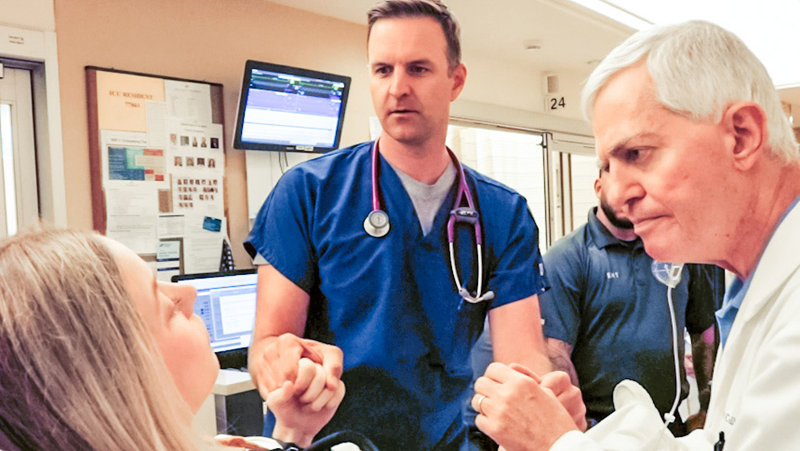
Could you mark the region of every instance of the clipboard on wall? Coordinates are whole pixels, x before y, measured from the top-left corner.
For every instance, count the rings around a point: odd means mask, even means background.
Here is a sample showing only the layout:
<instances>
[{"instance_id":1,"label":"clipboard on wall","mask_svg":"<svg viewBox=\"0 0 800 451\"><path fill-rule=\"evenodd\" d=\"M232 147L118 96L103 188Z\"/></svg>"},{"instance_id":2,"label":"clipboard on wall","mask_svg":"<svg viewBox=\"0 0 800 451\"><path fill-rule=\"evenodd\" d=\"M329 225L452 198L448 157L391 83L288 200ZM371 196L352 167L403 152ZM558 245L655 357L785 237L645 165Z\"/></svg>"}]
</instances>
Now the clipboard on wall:
<instances>
[{"instance_id":1,"label":"clipboard on wall","mask_svg":"<svg viewBox=\"0 0 800 451\"><path fill-rule=\"evenodd\" d=\"M168 280L176 274L217 271L223 242L227 234L227 208L225 182L224 114L222 84L88 66L86 73L89 128L91 188L94 229L128 246L153 266L161 280Z\"/></svg>"}]
</instances>

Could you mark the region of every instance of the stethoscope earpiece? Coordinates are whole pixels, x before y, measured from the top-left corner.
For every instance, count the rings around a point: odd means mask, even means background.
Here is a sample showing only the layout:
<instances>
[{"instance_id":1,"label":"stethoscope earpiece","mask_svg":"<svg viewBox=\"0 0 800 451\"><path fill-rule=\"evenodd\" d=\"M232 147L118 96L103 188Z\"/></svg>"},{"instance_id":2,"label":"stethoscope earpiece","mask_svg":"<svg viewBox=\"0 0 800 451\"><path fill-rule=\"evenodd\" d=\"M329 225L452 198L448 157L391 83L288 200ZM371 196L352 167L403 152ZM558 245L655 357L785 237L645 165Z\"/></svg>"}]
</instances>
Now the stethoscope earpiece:
<instances>
[{"instance_id":1,"label":"stethoscope earpiece","mask_svg":"<svg viewBox=\"0 0 800 451\"><path fill-rule=\"evenodd\" d=\"M382 210L378 209L370 212L364 221L364 229L368 235L376 238L380 238L386 236L390 230L390 226L388 214Z\"/></svg>"}]
</instances>

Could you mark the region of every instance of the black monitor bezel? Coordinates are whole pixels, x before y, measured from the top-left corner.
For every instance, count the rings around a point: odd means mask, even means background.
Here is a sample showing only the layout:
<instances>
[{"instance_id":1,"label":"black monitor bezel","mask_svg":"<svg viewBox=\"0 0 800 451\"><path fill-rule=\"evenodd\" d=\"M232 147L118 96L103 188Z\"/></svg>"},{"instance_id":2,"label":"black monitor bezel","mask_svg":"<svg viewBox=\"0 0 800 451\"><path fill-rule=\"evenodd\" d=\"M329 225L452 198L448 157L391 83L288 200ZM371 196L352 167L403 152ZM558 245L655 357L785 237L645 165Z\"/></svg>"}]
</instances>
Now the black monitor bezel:
<instances>
[{"instance_id":1,"label":"black monitor bezel","mask_svg":"<svg viewBox=\"0 0 800 451\"><path fill-rule=\"evenodd\" d=\"M253 60L246 60L242 85L240 91L234 132L233 147L240 150L276 151L310 153L325 153L339 148L344 121L346 106L352 77L283 65ZM259 143L243 141L241 137L247 96L250 88L250 81L253 69L282 73L303 77L315 78L345 83L341 98L342 104L339 114L337 128L334 142L331 147L303 146Z\"/></svg>"},{"instance_id":2,"label":"black monitor bezel","mask_svg":"<svg viewBox=\"0 0 800 451\"><path fill-rule=\"evenodd\" d=\"M186 280L205 278L232 276L240 275L257 274L257 268L250 268L248 269L242 269L226 271L221 271L201 273L194 273L180 274L171 276L171 282L175 283Z\"/></svg>"}]
</instances>

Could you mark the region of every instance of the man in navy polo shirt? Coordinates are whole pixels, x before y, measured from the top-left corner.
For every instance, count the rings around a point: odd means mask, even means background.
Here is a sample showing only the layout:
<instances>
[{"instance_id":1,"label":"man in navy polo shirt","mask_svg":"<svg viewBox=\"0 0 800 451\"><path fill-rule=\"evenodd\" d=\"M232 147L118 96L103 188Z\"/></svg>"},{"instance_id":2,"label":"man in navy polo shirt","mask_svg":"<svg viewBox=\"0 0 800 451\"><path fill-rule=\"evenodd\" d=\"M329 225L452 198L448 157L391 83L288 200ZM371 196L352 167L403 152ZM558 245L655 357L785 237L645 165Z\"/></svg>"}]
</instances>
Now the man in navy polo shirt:
<instances>
[{"instance_id":1,"label":"man in navy polo shirt","mask_svg":"<svg viewBox=\"0 0 800 451\"><path fill-rule=\"evenodd\" d=\"M631 221L617 215L607 202L602 186L607 171L603 170L593 186L601 204L589 212L588 222L554 244L544 257L552 288L541 296L541 306L550 357L555 367L569 373L574 384L581 388L590 426L614 411L612 396L614 387L624 379L636 380L650 393L661 414L670 411L675 397L675 378L670 315L667 302L667 286L658 281L651 272L652 258L646 254L641 239L635 235ZM693 427L700 427L708 406L710 376L713 368L715 349L714 318L715 302L712 281L706 276L717 268L706 265L687 265L672 294L679 336L679 357L684 355L683 329L687 328L692 338L694 367L701 394L701 410L691 421ZM686 398L689 390L684 368L681 364L681 399ZM674 435L685 435L684 424L678 419L670 426Z\"/></svg>"}]
</instances>

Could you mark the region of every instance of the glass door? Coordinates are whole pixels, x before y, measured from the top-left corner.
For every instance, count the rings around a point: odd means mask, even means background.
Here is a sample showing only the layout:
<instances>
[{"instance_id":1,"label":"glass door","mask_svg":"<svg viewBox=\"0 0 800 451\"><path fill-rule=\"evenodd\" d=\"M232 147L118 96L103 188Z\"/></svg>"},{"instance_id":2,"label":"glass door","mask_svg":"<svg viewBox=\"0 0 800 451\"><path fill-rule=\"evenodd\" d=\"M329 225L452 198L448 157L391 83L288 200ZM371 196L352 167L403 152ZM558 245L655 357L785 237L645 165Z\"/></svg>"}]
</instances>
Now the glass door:
<instances>
[{"instance_id":1,"label":"glass door","mask_svg":"<svg viewBox=\"0 0 800 451\"><path fill-rule=\"evenodd\" d=\"M1 76L0 81L0 237L7 237L39 222L39 212L33 118L31 78L31 71L24 69L11 68L6 65L0 72Z\"/></svg>"}]
</instances>

